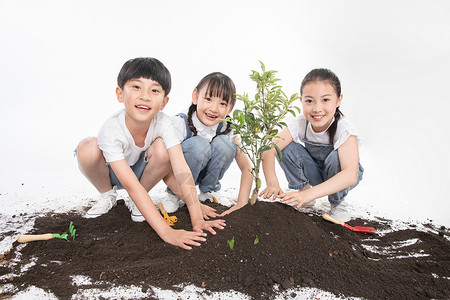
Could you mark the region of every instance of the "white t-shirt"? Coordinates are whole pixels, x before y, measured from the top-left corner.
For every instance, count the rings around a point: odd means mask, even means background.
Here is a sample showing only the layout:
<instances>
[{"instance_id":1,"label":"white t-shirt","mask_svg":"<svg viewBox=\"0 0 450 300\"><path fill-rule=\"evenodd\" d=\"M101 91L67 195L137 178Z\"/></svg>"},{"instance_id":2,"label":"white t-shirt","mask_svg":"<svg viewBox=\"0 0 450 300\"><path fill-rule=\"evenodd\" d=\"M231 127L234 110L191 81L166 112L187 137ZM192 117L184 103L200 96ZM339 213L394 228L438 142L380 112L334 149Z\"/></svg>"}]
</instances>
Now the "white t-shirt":
<instances>
[{"instance_id":1,"label":"white t-shirt","mask_svg":"<svg viewBox=\"0 0 450 300\"><path fill-rule=\"evenodd\" d=\"M103 125L100 130L97 138L99 147L103 152L103 154L107 163L125 159L130 166L133 166L138 160L141 153L147 150L155 139L161 136L167 148L168 149L180 143L175 133L169 116L161 112L154 116L152 120L145 139L145 144L142 148L135 145L133 138L125 123L125 109L122 109L111 116Z\"/></svg>"},{"instance_id":2,"label":"white t-shirt","mask_svg":"<svg viewBox=\"0 0 450 300\"><path fill-rule=\"evenodd\" d=\"M216 135L217 128L220 123L213 126L205 126L200 120L199 122L198 118L195 111L192 116L192 120L193 124L197 131L197 135L207 139L210 143ZM186 124L184 118L180 116L175 115L170 117L174 127L176 135L180 143L187 137ZM226 130L225 123L222 127L220 133ZM228 135L232 138L231 132Z\"/></svg>"},{"instance_id":3,"label":"white t-shirt","mask_svg":"<svg viewBox=\"0 0 450 300\"><path fill-rule=\"evenodd\" d=\"M318 133L314 132L310 123L307 125L307 121L304 115L300 115L294 118L292 117L286 122L289 130L294 142L298 143L303 144L305 133L305 129L308 125L306 136L308 141L323 144L329 144L329 136L327 132L328 128L324 131ZM341 116L338 122L334 138L333 145L335 150L337 149L352 135L356 136L358 144L360 145L362 140L358 133L351 124L347 118Z\"/></svg>"}]
</instances>

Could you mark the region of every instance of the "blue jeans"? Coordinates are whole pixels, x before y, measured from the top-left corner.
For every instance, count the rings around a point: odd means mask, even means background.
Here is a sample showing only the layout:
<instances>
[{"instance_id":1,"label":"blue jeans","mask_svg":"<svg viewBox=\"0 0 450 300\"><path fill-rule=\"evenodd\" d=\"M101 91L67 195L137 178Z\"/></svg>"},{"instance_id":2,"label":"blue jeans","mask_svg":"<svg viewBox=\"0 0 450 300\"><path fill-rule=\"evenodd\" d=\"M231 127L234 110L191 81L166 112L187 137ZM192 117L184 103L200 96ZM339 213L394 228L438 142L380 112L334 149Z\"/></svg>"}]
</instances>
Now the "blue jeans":
<instances>
[{"instance_id":1,"label":"blue jeans","mask_svg":"<svg viewBox=\"0 0 450 300\"><path fill-rule=\"evenodd\" d=\"M301 189L308 183L312 186L317 185L329 179L341 171L339 158L337 149L330 152L324 161L314 159L304 146L298 143L292 142L282 150L282 159L280 164L288 181L288 185L290 189ZM358 185L358 184L362 178L364 170L362 166L359 163L358 179L356 184L352 186L333 194L328 195L329 202L333 204L340 204L351 189Z\"/></svg>"},{"instance_id":2,"label":"blue jeans","mask_svg":"<svg viewBox=\"0 0 450 300\"><path fill-rule=\"evenodd\" d=\"M137 162L132 166L130 166L132 170L135 174L139 181L141 178L144 170L148 163L147 152L148 150L141 153L139 158ZM108 164L110 179L112 186L117 186L117 189L124 189L124 188L109 164Z\"/></svg>"},{"instance_id":3,"label":"blue jeans","mask_svg":"<svg viewBox=\"0 0 450 300\"><path fill-rule=\"evenodd\" d=\"M218 191L221 187L220 181L223 177L226 170L228 169L236 154L237 146L229 136L225 135L218 135L210 142L204 138L199 136L194 136L185 140L181 144L185 159L191 171L195 184L199 185L200 192ZM167 192L171 192L169 188Z\"/></svg>"}]
</instances>

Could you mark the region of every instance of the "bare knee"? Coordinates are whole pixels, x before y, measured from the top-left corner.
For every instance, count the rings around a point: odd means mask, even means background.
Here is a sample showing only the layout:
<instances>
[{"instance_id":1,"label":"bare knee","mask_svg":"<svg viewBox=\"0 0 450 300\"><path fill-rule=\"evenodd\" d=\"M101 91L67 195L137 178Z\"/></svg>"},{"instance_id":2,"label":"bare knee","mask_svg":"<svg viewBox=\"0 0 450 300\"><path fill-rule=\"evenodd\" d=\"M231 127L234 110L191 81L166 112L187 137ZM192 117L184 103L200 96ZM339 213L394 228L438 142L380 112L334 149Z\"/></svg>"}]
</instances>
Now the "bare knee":
<instances>
[{"instance_id":1,"label":"bare knee","mask_svg":"<svg viewBox=\"0 0 450 300\"><path fill-rule=\"evenodd\" d=\"M90 138L83 139L78 145L76 151L77 159L79 164L82 165L91 165L103 160L103 156L102 152L99 148L97 142L97 138L93 137L88 137Z\"/></svg>"},{"instance_id":2,"label":"bare knee","mask_svg":"<svg viewBox=\"0 0 450 300\"><path fill-rule=\"evenodd\" d=\"M162 138L157 138L152 144L149 152L147 155L147 157L154 159L160 164L169 164L170 162L169 154L164 142L163 142Z\"/></svg>"}]
</instances>

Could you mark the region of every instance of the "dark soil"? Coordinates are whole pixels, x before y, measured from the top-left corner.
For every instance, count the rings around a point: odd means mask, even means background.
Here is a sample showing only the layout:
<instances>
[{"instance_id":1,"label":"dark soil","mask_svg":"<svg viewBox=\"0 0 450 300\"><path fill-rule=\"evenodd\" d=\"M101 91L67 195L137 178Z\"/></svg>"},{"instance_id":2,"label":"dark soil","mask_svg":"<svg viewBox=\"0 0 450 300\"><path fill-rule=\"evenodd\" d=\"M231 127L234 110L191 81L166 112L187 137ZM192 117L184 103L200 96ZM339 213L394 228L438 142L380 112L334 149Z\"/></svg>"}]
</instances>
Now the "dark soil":
<instances>
[{"instance_id":1,"label":"dark soil","mask_svg":"<svg viewBox=\"0 0 450 300\"><path fill-rule=\"evenodd\" d=\"M417 230L412 224L407 230L391 231L385 235L356 233L326 221L316 215L300 213L291 207L278 203L259 202L253 206L249 205L226 217L227 227L215 236L209 235L207 241L189 252L164 243L147 223L133 223L127 208L121 203L109 213L96 219L85 219L76 214L56 214L38 218L35 224L34 233L60 233L68 230L69 221L73 221L77 230L76 240L69 242L58 239L28 243L21 251L19 264L12 263L18 255L18 242L14 243L13 248L2 260L0 275L11 274L19 275L21 267L37 257L36 265L19 276L3 276L0 284L11 283L21 290L33 285L53 293L60 299L69 299L78 289L101 288L123 285L139 285L149 298L153 297L152 286L175 290L174 285L191 283L208 291L223 291L236 290L247 294L256 299L269 298L288 288L314 287L345 297L360 297L368 299L450 299L450 246L448 228L435 228L430 223L427 232ZM386 220L370 221L358 219L350 221L349 225L372 226L379 232L388 230L391 222ZM102 285L76 286L71 284L71 275L86 275ZM175 215L179 218L175 228L191 229L187 208L183 207ZM363 244L381 249L375 253L364 249ZM234 237L234 250L226 242ZM212 204L219 212L225 210L223 206ZM294 290L287 295L296 297ZM255 244L256 236L260 241ZM415 253L423 256L414 257Z\"/></svg>"}]
</instances>

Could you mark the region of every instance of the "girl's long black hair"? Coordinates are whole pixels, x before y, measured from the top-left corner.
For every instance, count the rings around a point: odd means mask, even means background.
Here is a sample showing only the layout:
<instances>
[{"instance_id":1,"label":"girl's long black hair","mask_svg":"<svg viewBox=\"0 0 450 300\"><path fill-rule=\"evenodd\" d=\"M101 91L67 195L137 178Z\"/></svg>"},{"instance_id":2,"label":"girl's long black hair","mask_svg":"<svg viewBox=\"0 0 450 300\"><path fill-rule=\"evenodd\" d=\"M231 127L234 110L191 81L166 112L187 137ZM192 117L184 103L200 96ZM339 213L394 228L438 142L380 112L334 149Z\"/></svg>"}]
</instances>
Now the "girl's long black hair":
<instances>
[{"instance_id":1,"label":"girl's long black hair","mask_svg":"<svg viewBox=\"0 0 450 300\"><path fill-rule=\"evenodd\" d=\"M301 84L300 92L301 96L305 85L311 82L320 82L325 81L331 85L334 89L338 97L342 96L341 95L341 86L339 78L331 70L323 68L317 68L319 69L314 69L307 74L303 80ZM329 143L333 144L334 137L336 132L338 121L341 116L344 116L340 110L338 106L334 115L335 119L327 131L329 136Z\"/></svg>"},{"instance_id":2,"label":"girl's long black hair","mask_svg":"<svg viewBox=\"0 0 450 300\"><path fill-rule=\"evenodd\" d=\"M232 80L226 75L222 73L218 72L213 72L204 77L198 84L196 88L198 94L202 88L206 87L206 94L210 97L219 97L226 101L227 101L228 105L234 106L236 99L236 89L234 84ZM197 135L197 131L192 121L192 116L195 111L196 113L197 106L193 102L188 110L187 121L188 126L192 132L194 136ZM221 131L218 135L227 134L232 130L227 121L225 131Z\"/></svg>"}]
</instances>

